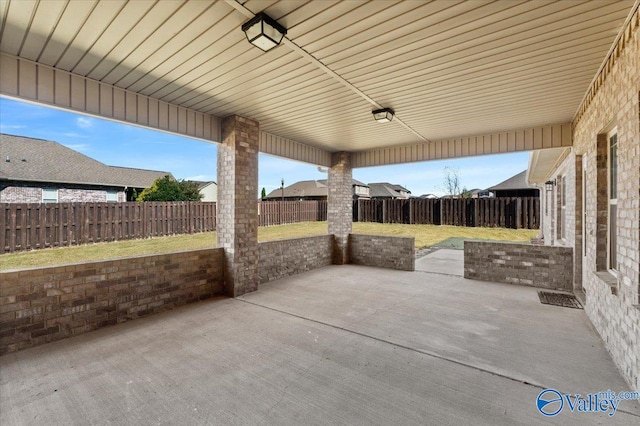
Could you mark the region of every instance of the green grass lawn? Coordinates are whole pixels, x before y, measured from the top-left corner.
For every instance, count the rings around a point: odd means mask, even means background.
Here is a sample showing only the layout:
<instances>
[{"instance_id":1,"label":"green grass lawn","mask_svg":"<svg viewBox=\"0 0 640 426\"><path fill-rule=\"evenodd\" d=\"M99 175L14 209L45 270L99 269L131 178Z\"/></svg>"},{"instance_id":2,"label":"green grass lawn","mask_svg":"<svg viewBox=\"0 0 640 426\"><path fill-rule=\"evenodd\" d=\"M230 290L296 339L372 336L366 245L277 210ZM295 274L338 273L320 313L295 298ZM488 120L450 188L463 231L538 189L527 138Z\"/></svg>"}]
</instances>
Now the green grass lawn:
<instances>
[{"instance_id":1,"label":"green grass lawn","mask_svg":"<svg viewBox=\"0 0 640 426\"><path fill-rule=\"evenodd\" d=\"M72 263L160 253L216 247L216 232L199 234L175 236L141 240L134 240L38 250L27 252L0 255L0 270L17 269L41 266ZM518 230L498 228L471 228L450 226L363 223L353 223L353 233L415 237L415 249L440 245L455 247L460 244L450 244L451 241L460 241L464 239L528 242L530 238L538 234L538 230ZM327 234L327 222L308 222L280 226L260 227L258 231L259 241L266 241L316 235Z\"/></svg>"}]
</instances>

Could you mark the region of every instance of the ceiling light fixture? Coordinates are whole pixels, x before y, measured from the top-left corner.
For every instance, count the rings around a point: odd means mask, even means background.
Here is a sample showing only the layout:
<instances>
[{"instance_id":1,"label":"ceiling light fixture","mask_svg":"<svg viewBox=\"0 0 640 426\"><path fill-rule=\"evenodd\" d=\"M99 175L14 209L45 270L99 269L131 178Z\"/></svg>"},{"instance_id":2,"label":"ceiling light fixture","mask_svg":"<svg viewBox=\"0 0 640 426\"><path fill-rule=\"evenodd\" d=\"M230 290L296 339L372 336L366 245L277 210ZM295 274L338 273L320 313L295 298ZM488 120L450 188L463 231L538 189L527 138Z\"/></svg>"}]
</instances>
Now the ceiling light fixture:
<instances>
[{"instance_id":1,"label":"ceiling light fixture","mask_svg":"<svg viewBox=\"0 0 640 426\"><path fill-rule=\"evenodd\" d=\"M275 20L262 12L260 12L242 25L242 29L245 33L248 41L255 46L266 52L279 45L286 34L287 30Z\"/></svg>"},{"instance_id":2,"label":"ceiling light fixture","mask_svg":"<svg viewBox=\"0 0 640 426\"><path fill-rule=\"evenodd\" d=\"M392 121L392 120L394 116L394 112L392 109L388 108L382 108L384 109L380 109L372 111L373 116L376 121L380 123L384 123Z\"/></svg>"}]
</instances>

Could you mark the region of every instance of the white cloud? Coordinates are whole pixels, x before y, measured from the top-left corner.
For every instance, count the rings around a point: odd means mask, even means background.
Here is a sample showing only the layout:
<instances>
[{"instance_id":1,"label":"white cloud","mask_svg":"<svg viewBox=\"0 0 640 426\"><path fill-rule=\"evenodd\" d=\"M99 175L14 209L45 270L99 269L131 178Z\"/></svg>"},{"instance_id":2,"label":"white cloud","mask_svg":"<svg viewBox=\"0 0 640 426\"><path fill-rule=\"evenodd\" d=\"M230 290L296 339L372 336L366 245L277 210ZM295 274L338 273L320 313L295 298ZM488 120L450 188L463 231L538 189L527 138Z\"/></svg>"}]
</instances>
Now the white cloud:
<instances>
[{"instance_id":1,"label":"white cloud","mask_svg":"<svg viewBox=\"0 0 640 426\"><path fill-rule=\"evenodd\" d=\"M87 144L62 144L65 146L76 151L82 152L86 152L91 151L91 149L89 145Z\"/></svg>"},{"instance_id":2,"label":"white cloud","mask_svg":"<svg viewBox=\"0 0 640 426\"><path fill-rule=\"evenodd\" d=\"M76 125L81 128L86 129L93 127L94 123L94 120L90 118L84 117L77 117L76 120Z\"/></svg>"},{"instance_id":3,"label":"white cloud","mask_svg":"<svg viewBox=\"0 0 640 426\"><path fill-rule=\"evenodd\" d=\"M216 181L217 177L216 176L201 174L200 175L192 176L184 178L184 180L195 181L204 181L202 182Z\"/></svg>"},{"instance_id":4,"label":"white cloud","mask_svg":"<svg viewBox=\"0 0 640 426\"><path fill-rule=\"evenodd\" d=\"M0 129L3 131L10 130L23 129L27 127L24 125L14 125L0 124Z\"/></svg>"},{"instance_id":5,"label":"white cloud","mask_svg":"<svg viewBox=\"0 0 640 426\"><path fill-rule=\"evenodd\" d=\"M88 136L79 133L73 132L66 132L61 134L66 137L77 138L85 138Z\"/></svg>"}]
</instances>

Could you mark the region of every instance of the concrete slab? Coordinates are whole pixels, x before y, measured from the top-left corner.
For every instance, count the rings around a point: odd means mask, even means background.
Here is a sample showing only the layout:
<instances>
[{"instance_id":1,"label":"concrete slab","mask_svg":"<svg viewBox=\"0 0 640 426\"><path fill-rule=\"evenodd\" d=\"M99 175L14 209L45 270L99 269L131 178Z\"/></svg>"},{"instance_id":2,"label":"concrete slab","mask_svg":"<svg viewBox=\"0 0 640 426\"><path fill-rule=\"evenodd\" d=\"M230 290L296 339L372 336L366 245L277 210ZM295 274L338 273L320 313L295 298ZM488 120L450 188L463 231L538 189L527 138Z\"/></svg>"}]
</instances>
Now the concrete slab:
<instances>
[{"instance_id":1,"label":"concrete slab","mask_svg":"<svg viewBox=\"0 0 640 426\"><path fill-rule=\"evenodd\" d=\"M416 259L415 264L416 271L427 272L459 276L460 277L464 276L464 251L452 249L440 249L420 258Z\"/></svg>"},{"instance_id":2,"label":"concrete slab","mask_svg":"<svg viewBox=\"0 0 640 426\"><path fill-rule=\"evenodd\" d=\"M237 299L215 299L0 358L0 425L105 424L313 424L549 424L535 407L536 397L544 387L555 387L562 392L581 393L628 389L581 311L540 304L532 288L469 281L456 277L418 272L403 272L348 265L325 268L263 285L260 290ZM624 400L615 415L563 412L551 420L563 424L636 424L640 419L640 406Z\"/></svg>"}]
</instances>

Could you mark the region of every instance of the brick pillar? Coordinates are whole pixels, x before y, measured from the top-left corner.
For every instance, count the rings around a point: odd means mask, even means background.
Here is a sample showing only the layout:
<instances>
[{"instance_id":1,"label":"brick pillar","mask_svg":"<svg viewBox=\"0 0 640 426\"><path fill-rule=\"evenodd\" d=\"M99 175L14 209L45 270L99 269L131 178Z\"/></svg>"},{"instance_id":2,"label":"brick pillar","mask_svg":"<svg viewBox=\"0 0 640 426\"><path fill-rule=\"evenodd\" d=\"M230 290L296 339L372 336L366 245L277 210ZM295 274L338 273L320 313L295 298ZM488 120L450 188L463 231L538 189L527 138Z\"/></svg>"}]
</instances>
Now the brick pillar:
<instances>
[{"instance_id":1,"label":"brick pillar","mask_svg":"<svg viewBox=\"0 0 640 426\"><path fill-rule=\"evenodd\" d=\"M338 152L332 154L331 163L328 174L328 209L327 213L328 227L328 233L335 235L335 244L333 254L333 263L338 265L348 263L348 237L352 230L353 189L352 188L353 183L350 152Z\"/></svg>"},{"instance_id":2,"label":"brick pillar","mask_svg":"<svg viewBox=\"0 0 640 426\"><path fill-rule=\"evenodd\" d=\"M222 119L222 143L218 148L217 172L218 180L217 224L217 244L225 250L225 287L227 295L235 297L258 289L258 246L257 237L258 215L258 162L259 140L259 122L235 115Z\"/></svg>"}]
</instances>

